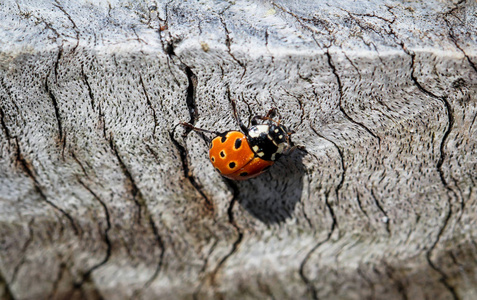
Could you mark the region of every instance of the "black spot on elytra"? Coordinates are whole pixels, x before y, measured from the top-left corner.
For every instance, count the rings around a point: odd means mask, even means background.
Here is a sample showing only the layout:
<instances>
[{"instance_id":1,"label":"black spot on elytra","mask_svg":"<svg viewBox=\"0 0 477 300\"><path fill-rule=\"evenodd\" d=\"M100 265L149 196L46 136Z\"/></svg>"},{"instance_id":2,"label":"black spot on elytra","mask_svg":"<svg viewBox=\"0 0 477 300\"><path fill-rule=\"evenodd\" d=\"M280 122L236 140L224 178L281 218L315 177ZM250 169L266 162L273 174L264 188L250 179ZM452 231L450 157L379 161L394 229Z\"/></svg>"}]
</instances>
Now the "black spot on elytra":
<instances>
[{"instance_id":1,"label":"black spot on elytra","mask_svg":"<svg viewBox=\"0 0 477 300\"><path fill-rule=\"evenodd\" d=\"M221 142L224 143L227 139L227 138L225 135L221 137Z\"/></svg>"},{"instance_id":2,"label":"black spot on elytra","mask_svg":"<svg viewBox=\"0 0 477 300\"><path fill-rule=\"evenodd\" d=\"M235 162L230 162L229 165L230 170L231 169L235 168L236 164Z\"/></svg>"},{"instance_id":3,"label":"black spot on elytra","mask_svg":"<svg viewBox=\"0 0 477 300\"><path fill-rule=\"evenodd\" d=\"M238 175L240 176L246 176L249 174L247 172L243 172Z\"/></svg>"},{"instance_id":4,"label":"black spot on elytra","mask_svg":"<svg viewBox=\"0 0 477 300\"><path fill-rule=\"evenodd\" d=\"M240 148L242 143L242 139L241 138L237 138L235 141L234 147L236 148L234 149L238 149Z\"/></svg>"},{"instance_id":5,"label":"black spot on elytra","mask_svg":"<svg viewBox=\"0 0 477 300\"><path fill-rule=\"evenodd\" d=\"M220 152L220 155L223 159L225 156L225 152L223 150Z\"/></svg>"},{"instance_id":6,"label":"black spot on elytra","mask_svg":"<svg viewBox=\"0 0 477 300\"><path fill-rule=\"evenodd\" d=\"M215 162L215 157L211 157L211 161L214 162Z\"/></svg>"}]
</instances>

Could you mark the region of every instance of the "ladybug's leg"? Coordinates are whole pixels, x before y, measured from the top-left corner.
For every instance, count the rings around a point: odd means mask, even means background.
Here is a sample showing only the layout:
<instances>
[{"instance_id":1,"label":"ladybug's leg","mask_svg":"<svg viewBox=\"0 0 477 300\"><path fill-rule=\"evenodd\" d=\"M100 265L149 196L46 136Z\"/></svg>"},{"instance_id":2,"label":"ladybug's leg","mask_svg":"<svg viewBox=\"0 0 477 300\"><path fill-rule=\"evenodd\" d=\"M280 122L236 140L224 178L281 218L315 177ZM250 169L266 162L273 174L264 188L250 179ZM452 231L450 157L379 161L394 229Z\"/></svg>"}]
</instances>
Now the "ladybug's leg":
<instances>
[{"instance_id":1,"label":"ladybug's leg","mask_svg":"<svg viewBox=\"0 0 477 300\"><path fill-rule=\"evenodd\" d=\"M213 134L216 136L220 135L220 133L216 131L213 131L207 130L193 126L192 124L186 122L182 122L179 124L194 131L198 132L201 137L206 141L209 146L210 147L212 139L209 137L203 134L204 133Z\"/></svg>"},{"instance_id":2,"label":"ladybug's leg","mask_svg":"<svg viewBox=\"0 0 477 300\"><path fill-rule=\"evenodd\" d=\"M236 121L240 127L243 133L247 135L248 134L248 130L247 126L244 125L239 117L237 112L236 103L234 99L231 99L231 101L234 117Z\"/></svg>"}]
</instances>

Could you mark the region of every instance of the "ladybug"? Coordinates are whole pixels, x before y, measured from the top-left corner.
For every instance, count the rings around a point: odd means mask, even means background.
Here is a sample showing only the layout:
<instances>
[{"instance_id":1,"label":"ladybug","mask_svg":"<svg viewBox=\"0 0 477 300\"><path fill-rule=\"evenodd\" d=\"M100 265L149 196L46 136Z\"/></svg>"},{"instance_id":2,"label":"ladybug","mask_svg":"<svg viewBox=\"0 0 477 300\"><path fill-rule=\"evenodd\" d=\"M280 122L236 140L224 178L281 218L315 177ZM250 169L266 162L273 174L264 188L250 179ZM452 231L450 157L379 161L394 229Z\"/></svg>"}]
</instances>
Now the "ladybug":
<instances>
[{"instance_id":1,"label":"ladybug","mask_svg":"<svg viewBox=\"0 0 477 300\"><path fill-rule=\"evenodd\" d=\"M197 131L217 134L209 143L209 159L216 170L224 177L234 180L244 180L256 177L265 172L283 155L291 151L294 147L290 137L292 133L287 130L287 128L278 121L271 119L277 113L276 109L271 109L266 116L253 116L250 127L245 126L241 121L238 116L234 99L231 101L235 119L240 127L241 131L232 130L221 133L201 129L187 123L181 123ZM258 120L264 121L263 124L258 124Z\"/></svg>"}]
</instances>

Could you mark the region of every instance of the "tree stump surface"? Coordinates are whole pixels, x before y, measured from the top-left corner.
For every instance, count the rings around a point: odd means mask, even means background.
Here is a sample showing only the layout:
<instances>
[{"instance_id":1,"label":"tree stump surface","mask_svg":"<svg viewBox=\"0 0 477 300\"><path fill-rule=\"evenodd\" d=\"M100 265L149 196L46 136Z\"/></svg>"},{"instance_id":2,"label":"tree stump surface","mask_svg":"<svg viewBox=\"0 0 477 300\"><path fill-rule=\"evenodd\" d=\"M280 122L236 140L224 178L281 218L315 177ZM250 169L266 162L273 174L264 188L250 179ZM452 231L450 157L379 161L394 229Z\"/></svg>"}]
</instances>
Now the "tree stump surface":
<instances>
[{"instance_id":1,"label":"tree stump surface","mask_svg":"<svg viewBox=\"0 0 477 300\"><path fill-rule=\"evenodd\" d=\"M137 3L133 1L5 1L0 4L0 255L0 299L477 299L477 189L477 5L475 1L175 1ZM268 173L242 183L223 179L208 161L207 136L180 126L185 121L201 128L221 132L237 128L230 101L236 101L239 114L247 125L251 117L277 107L283 124L295 132L291 139L301 147L279 160Z\"/></svg>"}]
</instances>

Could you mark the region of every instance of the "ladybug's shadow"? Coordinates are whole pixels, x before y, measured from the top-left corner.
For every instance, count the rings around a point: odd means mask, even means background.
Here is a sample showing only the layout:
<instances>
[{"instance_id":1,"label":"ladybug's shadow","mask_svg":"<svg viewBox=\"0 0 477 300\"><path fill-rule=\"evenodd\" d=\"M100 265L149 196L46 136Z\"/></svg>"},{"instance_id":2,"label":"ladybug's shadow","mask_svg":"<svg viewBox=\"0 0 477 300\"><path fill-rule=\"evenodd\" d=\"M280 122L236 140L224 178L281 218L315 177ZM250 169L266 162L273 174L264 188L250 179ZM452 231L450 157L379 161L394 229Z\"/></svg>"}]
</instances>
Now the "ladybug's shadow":
<instances>
[{"instance_id":1,"label":"ladybug's shadow","mask_svg":"<svg viewBox=\"0 0 477 300\"><path fill-rule=\"evenodd\" d=\"M237 187L239 191L237 201L250 213L261 221L267 224L282 223L288 218L292 217L296 205L300 200L302 195L303 185L304 167L302 160L305 153L298 148L289 155L282 156L270 169L269 171L255 178L244 181L236 182Z\"/></svg>"}]
</instances>

